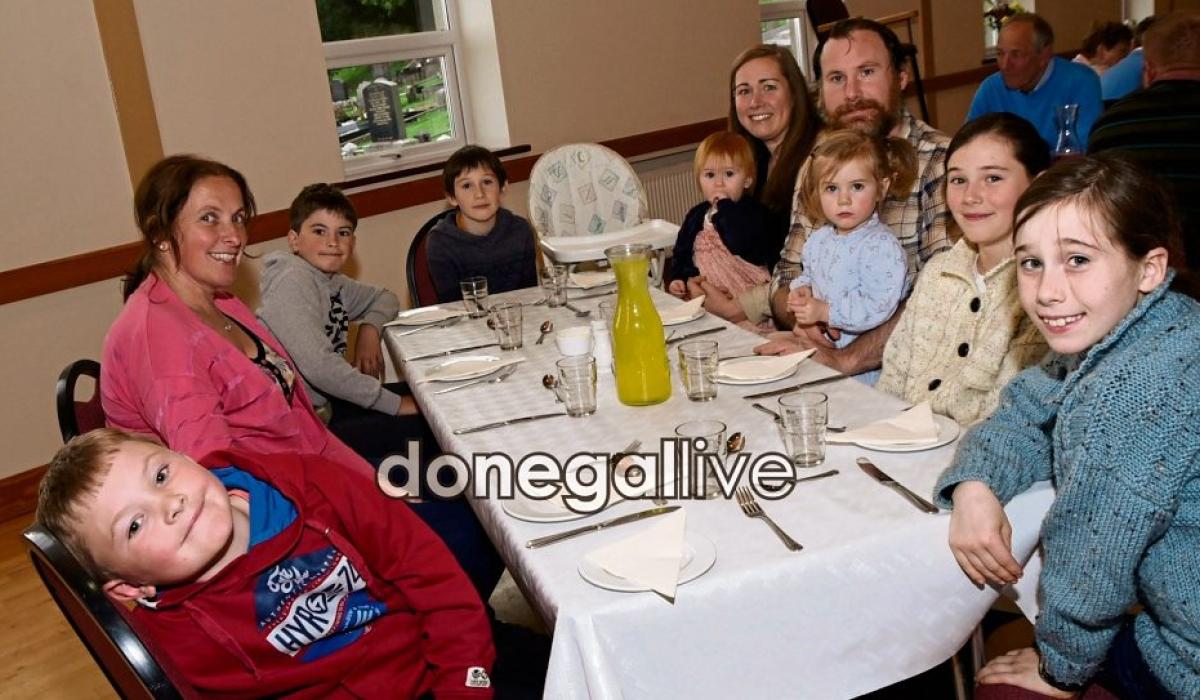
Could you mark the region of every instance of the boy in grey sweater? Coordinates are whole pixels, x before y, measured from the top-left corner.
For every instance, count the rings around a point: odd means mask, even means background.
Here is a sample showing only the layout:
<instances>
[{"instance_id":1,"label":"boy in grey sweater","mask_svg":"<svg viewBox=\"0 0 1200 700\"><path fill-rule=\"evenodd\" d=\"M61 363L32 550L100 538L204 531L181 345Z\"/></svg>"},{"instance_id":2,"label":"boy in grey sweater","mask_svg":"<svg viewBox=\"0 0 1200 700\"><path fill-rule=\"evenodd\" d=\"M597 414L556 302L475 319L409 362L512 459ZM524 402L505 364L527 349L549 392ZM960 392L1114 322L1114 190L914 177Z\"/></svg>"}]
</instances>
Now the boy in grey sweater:
<instances>
[{"instance_id":1,"label":"boy in grey sweater","mask_svg":"<svg viewBox=\"0 0 1200 700\"><path fill-rule=\"evenodd\" d=\"M395 294L384 288L363 284L339 273L354 251L357 216L352 204L342 192L327 184L315 184L304 188L291 205L288 240L292 253L277 252L266 255L261 280L261 305L257 314L292 357L308 389L315 408L329 422L331 430L367 459L381 455L367 454L338 430L345 422L367 410L394 416L414 416L418 411L404 384L384 385L381 381L384 367L380 342L381 325L396 316L400 304ZM352 322L360 323L354 358L346 358L348 326Z\"/></svg>"}]
</instances>

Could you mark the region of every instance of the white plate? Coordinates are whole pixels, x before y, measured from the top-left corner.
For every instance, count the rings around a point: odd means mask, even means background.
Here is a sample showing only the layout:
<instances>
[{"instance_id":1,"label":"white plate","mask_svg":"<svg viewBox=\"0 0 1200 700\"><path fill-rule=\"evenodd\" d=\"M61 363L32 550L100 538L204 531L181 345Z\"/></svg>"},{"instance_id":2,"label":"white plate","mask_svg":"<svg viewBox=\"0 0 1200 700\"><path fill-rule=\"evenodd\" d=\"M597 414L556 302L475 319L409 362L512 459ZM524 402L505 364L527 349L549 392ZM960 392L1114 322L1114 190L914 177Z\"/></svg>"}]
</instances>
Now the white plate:
<instances>
[{"instance_id":1,"label":"white plate","mask_svg":"<svg viewBox=\"0 0 1200 700\"><path fill-rule=\"evenodd\" d=\"M501 501L501 506L504 512L517 519L529 522L542 523L553 523L581 519L596 513L578 513L571 511L562 505L563 510L559 512L548 512L533 508L529 500L515 498ZM561 505L562 491L556 497Z\"/></svg>"},{"instance_id":2,"label":"white plate","mask_svg":"<svg viewBox=\"0 0 1200 700\"><path fill-rule=\"evenodd\" d=\"M899 445L886 443L854 442L859 446L873 451L890 452L914 452L932 449L943 446L953 441L958 435L960 431L959 425L951 418L937 414L933 414L933 418L939 429L938 439L934 443L911 445Z\"/></svg>"},{"instance_id":3,"label":"white plate","mask_svg":"<svg viewBox=\"0 0 1200 700\"><path fill-rule=\"evenodd\" d=\"M445 361L431 368L424 377L424 381L439 381L443 382L473 379L489 375L512 363L492 355L477 355L461 357Z\"/></svg>"},{"instance_id":4,"label":"white plate","mask_svg":"<svg viewBox=\"0 0 1200 700\"><path fill-rule=\"evenodd\" d=\"M461 308L451 309L438 306L431 306L403 311L392 321L385 325L420 326L442 321L465 314L465 310Z\"/></svg>"},{"instance_id":5,"label":"white plate","mask_svg":"<svg viewBox=\"0 0 1200 700\"><path fill-rule=\"evenodd\" d=\"M719 362L715 378L716 383L731 385L755 385L778 381L794 375L803 363L803 359L784 371L772 376L753 379L740 379L723 376L721 367L725 365L759 361L758 357L747 357L727 360Z\"/></svg>"},{"instance_id":6,"label":"white plate","mask_svg":"<svg viewBox=\"0 0 1200 700\"><path fill-rule=\"evenodd\" d=\"M692 581L710 570L715 563L716 555L715 545L707 538L694 532L685 532L684 555L678 583L681 585ZM651 589L608 572L585 558L578 564L578 571L582 578L592 584L605 589L622 592L643 592Z\"/></svg>"},{"instance_id":7,"label":"white plate","mask_svg":"<svg viewBox=\"0 0 1200 700\"><path fill-rule=\"evenodd\" d=\"M613 272L605 270L598 270L596 271L589 271L573 272L568 276L568 288L589 290L613 284L617 281Z\"/></svg>"},{"instance_id":8,"label":"white plate","mask_svg":"<svg viewBox=\"0 0 1200 700\"><path fill-rule=\"evenodd\" d=\"M700 318L705 315L706 311L702 308L696 311L696 313L689 317L683 318L678 318L671 320L663 320L662 322L664 326L670 326L684 324Z\"/></svg>"}]
</instances>

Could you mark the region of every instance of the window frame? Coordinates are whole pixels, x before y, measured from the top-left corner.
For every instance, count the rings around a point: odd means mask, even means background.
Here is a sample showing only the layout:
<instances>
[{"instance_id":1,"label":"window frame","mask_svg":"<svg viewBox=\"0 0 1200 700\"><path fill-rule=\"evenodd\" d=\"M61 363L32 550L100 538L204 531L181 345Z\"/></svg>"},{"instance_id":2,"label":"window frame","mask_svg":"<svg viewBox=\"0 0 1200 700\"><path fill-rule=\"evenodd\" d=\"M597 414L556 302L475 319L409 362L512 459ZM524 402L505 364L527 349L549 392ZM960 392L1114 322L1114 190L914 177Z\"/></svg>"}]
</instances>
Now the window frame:
<instances>
[{"instance_id":1,"label":"window frame","mask_svg":"<svg viewBox=\"0 0 1200 700\"><path fill-rule=\"evenodd\" d=\"M815 32L809 21L805 0L778 0L771 2L760 2L759 9L760 36L762 23L771 21L786 20L792 22L791 33L793 38L792 51L804 75L811 79L811 69L812 53L815 47Z\"/></svg>"},{"instance_id":2,"label":"window frame","mask_svg":"<svg viewBox=\"0 0 1200 700\"><path fill-rule=\"evenodd\" d=\"M472 129L466 97L468 93L461 57L462 43L457 4L454 0L439 0L433 4L436 12L441 8L442 12L438 18L445 29L412 33L322 42L327 84L329 71L352 66L430 58L440 58L443 62L443 86L453 137L447 140L395 146L348 158L339 153L345 179L352 180L440 161L471 141Z\"/></svg>"}]
</instances>

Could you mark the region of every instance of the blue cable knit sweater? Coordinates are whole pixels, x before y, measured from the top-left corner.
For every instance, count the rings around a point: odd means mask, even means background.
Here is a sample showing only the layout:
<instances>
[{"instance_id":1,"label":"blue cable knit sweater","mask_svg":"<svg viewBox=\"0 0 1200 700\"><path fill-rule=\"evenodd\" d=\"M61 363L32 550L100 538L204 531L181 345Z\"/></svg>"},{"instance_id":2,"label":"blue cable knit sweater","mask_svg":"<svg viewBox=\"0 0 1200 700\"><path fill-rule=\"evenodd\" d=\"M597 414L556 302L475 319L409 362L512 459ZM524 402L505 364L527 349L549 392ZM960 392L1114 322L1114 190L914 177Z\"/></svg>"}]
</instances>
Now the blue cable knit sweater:
<instances>
[{"instance_id":1,"label":"blue cable knit sweater","mask_svg":"<svg viewBox=\"0 0 1200 700\"><path fill-rule=\"evenodd\" d=\"M939 478L934 497L947 508L954 485L971 479L986 482L1002 502L1007 502L1034 482L1052 478L1058 494L1043 523L1044 568L1039 583L1040 612L1036 624L1036 642L1050 676L1064 683L1082 683L1095 676L1129 608L1137 602L1145 606L1135 621L1136 642L1149 667L1163 686L1179 697L1200 698L1200 478L1200 303L1168 290L1169 280L1142 300L1112 332L1081 356L1052 356L1041 366L1024 371L1004 391L997 412L966 435L950 468Z\"/></svg>"}]
</instances>

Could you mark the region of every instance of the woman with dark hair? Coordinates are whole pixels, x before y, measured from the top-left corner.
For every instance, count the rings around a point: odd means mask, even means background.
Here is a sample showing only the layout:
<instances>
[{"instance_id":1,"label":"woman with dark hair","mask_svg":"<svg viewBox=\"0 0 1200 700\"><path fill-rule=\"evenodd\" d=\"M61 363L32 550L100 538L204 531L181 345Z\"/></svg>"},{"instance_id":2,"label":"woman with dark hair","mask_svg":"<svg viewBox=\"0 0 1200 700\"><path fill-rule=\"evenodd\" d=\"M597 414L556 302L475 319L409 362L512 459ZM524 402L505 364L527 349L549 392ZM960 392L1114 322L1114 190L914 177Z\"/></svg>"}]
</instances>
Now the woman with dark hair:
<instances>
[{"instance_id":1,"label":"woman with dark hair","mask_svg":"<svg viewBox=\"0 0 1200 700\"><path fill-rule=\"evenodd\" d=\"M372 478L372 468L329 432L314 410L284 349L257 320L253 312L230 292L247 242L247 223L256 210L253 197L242 174L223 164L187 154L164 158L144 176L135 193L135 217L143 238L143 254L135 270L124 282L125 306L105 338L100 384L108 425L135 433L153 434L174 450L198 457L218 449L237 449L256 454L303 452L319 454Z\"/></svg>"},{"instance_id":2,"label":"woman with dark hair","mask_svg":"<svg viewBox=\"0 0 1200 700\"><path fill-rule=\"evenodd\" d=\"M106 336L101 367L101 399L109 426L134 433L152 434L170 448L198 459L214 451L231 449L250 454L311 453L330 459L362 479L362 488L375 488L375 469L329 431L315 411L285 349L231 291L247 241L247 223L256 210L253 197L243 175L226 165L187 154L164 158L144 176L135 193L135 217L143 238L143 254L135 270L125 281L126 304ZM443 538L486 602L504 567L472 512L462 499L411 503L415 511Z\"/></svg>"},{"instance_id":3,"label":"woman with dark hair","mask_svg":"<svg viewBox=\"0 0 1200 700\"><path fill-rule=\"evenodd\" d=\"M973 423L987 416L996 406L1001 389L1019 372L1039 360L1046 353L1045 341L1021 309L1017 296L1012 234L1014 208L1018 198L1050 163L1048 148L1031 123L1010 113L992 113L967 123L954 137L947 150L946 203L964 236L950 250L932 258L920 274L899 323L884 349L882 374L875 387L915 404L928 400L935 411L963 423Z\"/></svg>"},{"instance_id":4,"label":"woman with dark hair","mask_svg":"<svg viewBox=\"0 0 1200 700\"><path fill-rule=\"evenodd\" d=\"M788 234L797 174L812 148L820 123L806 80L793 55L785 48L764 44L749 48L735 59L730 74L729 89L730 101L728 129L747 138L755 155L756 199L767 208L765 227L761 233L767 246L781 249ZM705 309L734 322L746 319L740 301L729 290L708 282L701 276L688 279L688 296L706 295ZM756 305L767 306L768 285L757 285L744 294L759 300Z\"/></svg>"}]
</instances>

